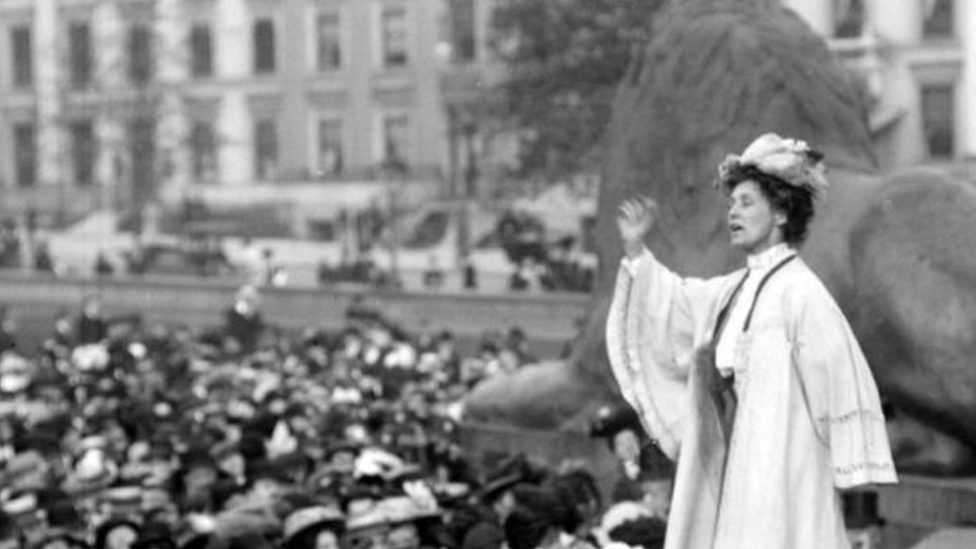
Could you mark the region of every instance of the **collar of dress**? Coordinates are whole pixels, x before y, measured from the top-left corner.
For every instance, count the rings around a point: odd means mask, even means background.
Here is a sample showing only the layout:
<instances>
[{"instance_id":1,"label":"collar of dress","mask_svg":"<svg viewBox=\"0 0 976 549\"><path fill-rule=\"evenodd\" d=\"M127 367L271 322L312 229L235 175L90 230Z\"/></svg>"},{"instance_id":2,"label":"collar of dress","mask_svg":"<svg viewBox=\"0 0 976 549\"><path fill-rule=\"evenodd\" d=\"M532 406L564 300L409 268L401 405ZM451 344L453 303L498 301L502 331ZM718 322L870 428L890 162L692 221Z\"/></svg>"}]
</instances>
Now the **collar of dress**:
<instances>
[{"instance_id":1,"label":"collar of dress","mask_svg":"<svg viewBox=\"0 0 976 549\"><path fill-rule=\"evenodd\" d=\"M747 258L747 267L752 272L760 272L768 270L790 255L795 253L794 249L785 243L779 243L759 253L749 255Z\"/></svg>"}]
</instances>

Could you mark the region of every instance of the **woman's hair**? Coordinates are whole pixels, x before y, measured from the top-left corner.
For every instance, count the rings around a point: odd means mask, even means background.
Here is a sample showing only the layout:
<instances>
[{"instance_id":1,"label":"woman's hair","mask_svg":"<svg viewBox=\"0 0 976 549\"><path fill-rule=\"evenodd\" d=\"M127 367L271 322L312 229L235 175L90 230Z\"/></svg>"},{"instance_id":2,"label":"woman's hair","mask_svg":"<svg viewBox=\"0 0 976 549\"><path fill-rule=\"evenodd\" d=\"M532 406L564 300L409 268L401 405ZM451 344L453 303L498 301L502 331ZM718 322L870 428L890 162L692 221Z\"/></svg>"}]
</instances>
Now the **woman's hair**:
<instances>
[{"instance_id":1,"label":"woman's hair","mask_svg":"<svg viewBox=\"0 0 976 549\"><path fill-rule=\"evenodd\" d=\"M753 166L746 165L734 170L725 181L725 191L729 193L739 184L745 181L755 181L763 195L769 200L773 209L786 214L786 222L783 227L783 240L790 245L800 245L807 237L810 223L814 215L813 195L808 189L791 185L778 177L766 173Z\"/></svg>"}]
</instances>

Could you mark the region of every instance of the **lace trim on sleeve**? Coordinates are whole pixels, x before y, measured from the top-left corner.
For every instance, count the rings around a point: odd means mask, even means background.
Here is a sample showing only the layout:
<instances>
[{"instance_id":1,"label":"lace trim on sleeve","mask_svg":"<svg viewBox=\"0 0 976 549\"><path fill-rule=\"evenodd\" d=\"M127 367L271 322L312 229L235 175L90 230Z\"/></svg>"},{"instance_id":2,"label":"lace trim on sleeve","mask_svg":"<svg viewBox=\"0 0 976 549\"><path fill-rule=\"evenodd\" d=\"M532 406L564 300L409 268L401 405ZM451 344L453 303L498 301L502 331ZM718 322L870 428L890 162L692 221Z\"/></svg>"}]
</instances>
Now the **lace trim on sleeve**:
<instances>
[{"instance_id":1,"label":"lace trim on sleeve","mask_svg":"<svg viewBox=\"0 0 976 549\"><path fill-rule=\"evenodd\" d=\"M836 416L823 416L816 419L817 423L827 425L839 425L849 423L857 419L867 419L877 421L883 423L886 421L884 417L873 410L865 409L858 409Z\"/></svg>"}]
</instances>

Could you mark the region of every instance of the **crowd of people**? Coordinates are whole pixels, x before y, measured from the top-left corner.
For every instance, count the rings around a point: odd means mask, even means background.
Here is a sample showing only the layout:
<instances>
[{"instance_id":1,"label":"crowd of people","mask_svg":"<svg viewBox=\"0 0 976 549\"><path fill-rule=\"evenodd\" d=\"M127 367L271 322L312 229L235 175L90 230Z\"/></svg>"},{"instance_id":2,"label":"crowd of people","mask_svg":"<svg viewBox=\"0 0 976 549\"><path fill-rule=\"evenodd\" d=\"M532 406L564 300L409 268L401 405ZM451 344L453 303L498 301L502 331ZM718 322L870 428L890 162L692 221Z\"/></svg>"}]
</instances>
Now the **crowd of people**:
<instances>
[{"instance_id":1,"label":"crowd of people","mask_svg":"<svg viewBox=\"0 0 976 549\"><path fill-rule=\"evenodd\" d=\"M59 315L39 350L22 349L11 332L0 362L0 548L163 549L167 548L406 549L516 549L662 546L668 490L654 492L670 474L665 461L645 466L652 449L631 415L616 413L600 418L593 434L607 437L621 457L621 480L610 499L604 497L590 471L537 463L518 454L476 459L461 448L458 423L464 395L482 378L532 360L521 331L485 339L474 356L462 357L451 333L410 334L359 302L349 308L347 327L337 332L311 329L292 335L267 324L261 317L257 291L245 289L211 330L149 324L136 317L107 317L95 295L86 300L79 315Z\"/></svg>"}]
</instances>

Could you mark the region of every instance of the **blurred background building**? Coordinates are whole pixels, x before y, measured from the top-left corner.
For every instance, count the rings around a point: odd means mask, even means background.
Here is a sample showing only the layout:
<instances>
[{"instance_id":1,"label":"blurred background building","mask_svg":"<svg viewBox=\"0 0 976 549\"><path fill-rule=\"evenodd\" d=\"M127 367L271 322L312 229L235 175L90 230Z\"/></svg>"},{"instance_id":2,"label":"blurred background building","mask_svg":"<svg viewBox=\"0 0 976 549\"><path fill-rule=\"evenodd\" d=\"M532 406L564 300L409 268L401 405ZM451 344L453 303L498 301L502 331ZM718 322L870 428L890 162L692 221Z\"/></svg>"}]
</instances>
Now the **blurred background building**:
<instances>
[{"instance_id":1,"label":"blurred background building","mask_svg":"<svg viewBox=\"0 0 976 549\"><path fill-rule=\"evenodd\" d=\"M865 80L874 106L871 119L880 158L883 166L906 166L920 163L972 159L976 154L976 11L976 3L962 0L783 0L828 40L833 50Z\"/></svg>"},{"instance_id":2,"label":"blurred background building","mask_svg":"<svg viewBox=\"0 0 976 549\"><path fill-rule=\"evenodd\" d=\"M484 92L499 73L488 48L492 0L0 0L0 187L4 188L3 213L21 215L30 210L47 219L72 219L95 209L135 209L160 198L175 200L210 193L246 193L248 189L388 180L423 181L436 185L441 198L491 194L493 158L504 155L511 142L496 136L483 112ZM829 40L831 47L865 82L874 106L871 120L883 166L972 158L976 152L976 3L955 0L783 0Z\"/></svg>"},{"instance_id":3,"label":"blurred background building","mask_svg":"<svg viewBox=\"0 0 976 549\"><path fill-rule=\"evenodd\" d=\"M181 196L196 187L241 188L270 184L371 180L388 176L391 169L401 178L456 182L474 160L476 123L470 111L482 82L482 71L472 68L486 61L486 23L491 2L468 0L372 0L0 0L0 181L5 191L2 209L9 213L31 209L62 216L104 207L125 208L142 205L159 197Z\"/></svg>"}]
</instances>

